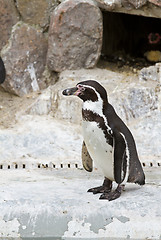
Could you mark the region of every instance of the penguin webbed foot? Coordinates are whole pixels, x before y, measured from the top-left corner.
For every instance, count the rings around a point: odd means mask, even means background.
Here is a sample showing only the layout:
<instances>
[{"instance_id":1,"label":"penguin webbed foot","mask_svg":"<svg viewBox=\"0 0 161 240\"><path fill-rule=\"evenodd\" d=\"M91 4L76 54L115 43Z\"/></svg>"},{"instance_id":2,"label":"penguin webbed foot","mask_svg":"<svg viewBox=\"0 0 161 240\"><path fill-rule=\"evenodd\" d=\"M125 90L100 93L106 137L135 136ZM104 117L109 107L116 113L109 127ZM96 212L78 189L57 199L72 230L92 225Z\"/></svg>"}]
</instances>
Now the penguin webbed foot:
<instances>
[{"instance_id":1,"label":"penguin webbed foot","mask_svg":"<svg viewBox=\"0 0 161 240\"><path fill-rule=\"evenodd\" d=\"M125 186L123 185L118 185L118 187L113 191L109 192L105 192L101 195L99 199L102 199L111 201L116 199L120 197L121 196L121 192L123 191Z\"/></svg>"},{"instance_id":2,"label":"penguin webbed foot","mask_svg":"<svg viewBox=\"0 0 161 240\"><path fill-rule=\"evenodd\" d=\"M102 186L91 188L86 192L93 192L93 194L102 193L106 192L107 193L111 191L112 187L112 181L108 180L110 179L105 178L105 179Z\"/></svg>"},{"instance_id":3,"label":"penguin webbed foot","mask_svg":"<svg viewBox=\"0 0 161 240\"><path fill-rule=\"evenodd\" d=\"M109 189L105 186L101 186L97 187L91 188L86 192L93 192L93 194L102 193L106 192L110 192L112 190L110 189Z\"/></svg>"}]
</instances>

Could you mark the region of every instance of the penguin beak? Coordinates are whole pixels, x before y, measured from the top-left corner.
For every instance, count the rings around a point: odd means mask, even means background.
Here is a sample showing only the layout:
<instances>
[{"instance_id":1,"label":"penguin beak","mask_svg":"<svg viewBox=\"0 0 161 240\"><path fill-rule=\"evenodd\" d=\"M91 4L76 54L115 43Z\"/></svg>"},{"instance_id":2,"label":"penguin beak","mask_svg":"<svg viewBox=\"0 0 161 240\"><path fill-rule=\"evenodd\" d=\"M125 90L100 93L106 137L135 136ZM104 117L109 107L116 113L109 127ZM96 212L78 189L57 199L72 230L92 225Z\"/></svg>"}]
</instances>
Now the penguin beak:
<instances>
[{"instance_id":1,"label":"penguin beak","mask_svg":"<svg viewBox=\"0 0 161 240\"><path fill-rule=\"evenodd\" d=\"M82 95L85 90L85 87L83 85L79 84L75 87L66 89L62 92L62 94L67 96L72 95L78 96Z\"/></svg>"},{"instance_id":2,"label":"penguin beak","mask_svg":"<svg viewBox=\"0 0 161 240\"><path fill-rule=\"evenodd\" d=\"M66 96L75 95L77 96L78 94L77 95L78 88L76 87L72 87L74 88L69 88L64 90L62 93L62 94Z\"/></svg>"}]
</instances>

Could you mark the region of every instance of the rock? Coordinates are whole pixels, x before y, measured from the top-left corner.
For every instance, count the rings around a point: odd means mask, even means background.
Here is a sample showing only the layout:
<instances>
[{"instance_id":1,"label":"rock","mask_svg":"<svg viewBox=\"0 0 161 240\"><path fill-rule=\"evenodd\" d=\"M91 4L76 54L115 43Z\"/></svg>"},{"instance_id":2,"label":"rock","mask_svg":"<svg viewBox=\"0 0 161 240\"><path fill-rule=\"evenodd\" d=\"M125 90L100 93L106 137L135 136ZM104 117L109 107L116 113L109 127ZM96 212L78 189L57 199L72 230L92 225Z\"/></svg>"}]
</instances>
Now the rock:
<instances>
[{"instance_id":1,"label":"rock","mask_svg":"<svg viewBox=\"0 0 161 240\"><path fill-rule=\"evenodd\" d=\"M17 3L17 7L21 16L23 21L30 24L38 24L40 27L47 28L49 24L49 17L52 10L58 5L58 1L56 0L38 0L40 1L34 0L30 1L26 0L17 0L16 3Z\"/></svg>"},{"instance_id":2,"label":"rock","mask_svg":"<svg viewBox=\"0 0 161 240\"><path fill-rule=\"evenodd\" d=\"M48 164L53 161L60 165L60 164L64 159L64 162L69 163L77 161L80 162L80 154L81 150L82 138L77 127L73 126L67 123L63 124L61 122L54 119L50 115L38 116L27 115L23 116L21 115L17 120L17 124L8 130L9 129L0 129L0 139L1 149L0 162L8 163L13 160L13 162L17 162L21 163L25 161L27 165L31 163L33 164L36 162L47 162ZM8 153L6 152L8 148ZM43 239L47 239L46 237Z\"/></svg>"},{"instance_id":3,"label":"rock","mask_svg":"<svg viewBox=\"0 0 161 240\"><path fill-rule=\"evenodd\" d=\"M161 63L157 63L156 66L158 70L158 81L160 84L161 87Z\"/></svg>"},{"instance_id":4,"label":"rock","mask_svg":"<svg viewBox=\"0 0 161 240\"><path fill-rule=\"evenodd\" d=\"M147 0L122 0L122 4L125 8L129 10L134 8L137 9L141 7L147 3Z\"/></svg>"},{"instance_id":5,"label":"rock","mask_svg":"<svg viewBox=\"0 0 161 240\"><path fill-rule=\"evenodd\" d=\"M126 9L128 10L132 10L134 8L132 4L127 0L121 0L122 6Z\"/></svg>"},{"instance_id":6,"label":"rock","mask_svg":"<svg viewBox=\"0 0 161 240\"><path fill-rule=\"evenodd\" d=\"M101 53L103 25L102 24L102 15L100 10L91 0L87 1L83 0L68 0L63 2L56 8L51 17L49 32L47 63L50 69L59 72L66 69L91 68L95 66L98 60Z\"/></svg>"},{"instance_id":7,"label":"rock","mask_svg":"<svg viewBox=\"0 0 161 240\"><path fill-rule=\"evenodd\" d=\"M27 109L24 109L26 110L20 113L16 115L19 116L26 114L33 115L47 115L51 112L52 100L51 101L52 97L52 90L51 92L52 87L50 85L48 88L43 91L42 92L35 100L32 104L27 107Z\"/></svg>"},{"instance_id":8,"label":"rock","mask_svg":"<svg viewBox=\"0 0 161 240\"><path fill-rule=\"evenodd\" d=\"M0 51L2 48L7 42L10 36L11 30L13 25L20 20L19 19L19 15L14 4L14 0L7 1L5 0L0 0L0 21L1 25L0 30Z\"/></svg>"},{"instance_id":9,"label":"rock","mask_svg":"<svg viewBox=\"0 0 161 240\"><path fill-rule=\"evenodd\" d=\"M149 114L150 115L140 119L139 118L136 122L134 121L130 126L130 127L135 136L136 141L138 149L139 154L143 160L145 162L146 162L150 159L155 162L160 161L161 155L161 150L160 143L161 141L160 126L161 112L157 111L153 111L153 113Z\"/></svg>"},{"instance_id":10,"label":"rock","mask_svg":"<svg viewBox=\"0 0 161 240\"><path fill-rule=\"evenodd\" d=\"M132 4L135 8L136 9L140 8L141 7L147 3L147 0L128 0L128 2Z\"/></svg>"},{"instance_id":11,"label":"rock","mask_svg":"<svg viewBox=\"0 0 161 240\"><path fill-rule=\"evenodd\" d=\"M142 1L143 0L138 1L128 0L120 0L121 2L121 6L117 5L119 6L116 5L115 9L113 9L113 12L120 12L125 14L129 14L143 16L156 18L160 18L161 14L161 7L160 9L161 4L159 1L155 0L149 0L149 3L148 0ZM103 1L106 2L105 0ZM153 3L151 2L153 1ZM115 0L114 1L115 3ZM103 4L102 5L103 7Z\"/></svg>"},{"instance_id":12,"label":"rock","mask_svg":"<svg viewBox=\"0 0 161 240\"><path fill-rule=\"evenodd\" d=\"M147 0L151 3L152 3L157 6L161 7L161 1L159 0Z\"/></svg>"},{"instance_id":13,"label":"rock","mask_svg":"<svg viewBox=\"0 0 161 240\"><path fill-rule=\"evenodd\" d=\"M121 0L114 0L108 1L100 0L96 0L98 7L99 7L105 10L110 11L114 10L116 7L121 7Z\"/></svg>"},{"instance_id":14,"label":"rock","mask_svg":"<svg viewBox=\"0 0 161 240\"><path fill-rule=\"evenodd\" d=\"M79 80L75 81L75 79L70 79L70 77L67 73L67 76L61 76L60 77L59 81L55 84L53 89L52 90L52 113L55 119L63 120L76 124L80 124L81 118L82 101L78 98L73 98L72 96L66 97L65 98L62 94L62 91L66 88L74 86L78 81ZM62 73L60 73L60 75L64 74Z\"/></svg>"},{"instance_id":15,"label":"rock","mask_svg":"<svg viewBox=\"0 0 161 240\"><path fill-rule=\"evenodd\" d=\"M158 108L158 99L156 91L155 93L155 88L147 87L138 87L140 86L133 87L131 86L126 94L126 92L124 92L124 96L121 100L120 98L120 106L124 113L127 121L133 118L137 119L138 118L144 116ZM117 100L118 102L119 100L119 96L116 96Z\"/></svg>"},{"instance_id":16,"label":"rock","mask_svg":"<svg viewBox=\"0 0 161 240\"><path fill-rule=\"evenodd\" d=\"M161 1L159 0L95 0L97 6L104 10L109 11L116 12L120 12L130 14L128 13L135 15L151 17L160 18L161 14L160 15L161 9L160 10L161 5Z\"/></svg>"},{"instance_id":17,"label":"rock","mask_svg":"<svg viewBox=\"0 0 161 240\"><path fill-rule=\"evenodd\" d=\"M137 69L135 68L134 68L131 70L135 73L137 73Z\"/></svg>"},{"instance_id":18,"label":"rock","mask_svg":"<svg viewBox=\"0 0 161 240\"><path fill-rule=\"evenodd\" d=\"M30 26L19 21L14 27L12 33L8 46L4 48L2 52L2 56L6 69L6 79L2 86L6 91L13 93L19 96L26 94L32 91L36 91L45 87L46 87L46 84L42 78L43 73L45 68L47 47L47 41L41 31L37 30Z\"/></svg>"},{"instance_id":19,"label":"rock","mask_svg":"<svg viewBox=\"0 0 161 240\"><path fill-rule=\"evenodd\" d=\"M141 69L139 73L139 80L142 81L155 81L159 83L161 83L161 63L159 63L155 64L154 66L152 66L145 68Z\"/></svg>"}]
</instances>

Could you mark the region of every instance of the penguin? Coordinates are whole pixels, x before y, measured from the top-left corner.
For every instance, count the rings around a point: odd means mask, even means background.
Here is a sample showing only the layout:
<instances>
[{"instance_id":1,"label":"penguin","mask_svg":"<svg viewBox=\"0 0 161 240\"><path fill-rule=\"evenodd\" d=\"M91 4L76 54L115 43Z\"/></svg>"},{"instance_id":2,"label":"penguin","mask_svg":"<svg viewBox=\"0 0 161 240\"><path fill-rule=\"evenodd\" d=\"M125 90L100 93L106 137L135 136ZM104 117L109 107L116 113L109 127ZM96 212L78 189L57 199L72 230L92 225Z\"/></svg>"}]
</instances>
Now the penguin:
<instances>
[{"instance_id":1,"label":"penguin","mask_svg":"<svg viewBox=\"0 0 161 240\"><path fill-rule=\"evenodd\" d=\"M101 193L100 199L106 199L110 201L114 200L120 197L122 192L124 189L126 182L135 183L142 185L145 185L145 177L142 166L139 160L135 142L132 134L128 128L115 111L112 105L108 101L107 93L104 87L94 80L87 80L78 83L75 87L66 89L61 93L66 96L74 95L83 100L82 111L82 131L84 140L82 147L82 158L83 166L87 171L91 172L93 168L93 161L98 168L102 171L104 177L104 181L102 186L91 188L87 191L94 194ZM114 182L118 183L116 189L112 190L112 183Z\"/></svg>"},{"instance_id":2,"label":"penguin","mask_svg":"<svg viewBox=\"0 0 161 240\"><path fill-rule=\"evenodd\" d=\"M6 76L6 72L5 68L4 63L1 57L0 58L0 84L2 84L5 80Z\"/></svg>"}]
</instances>

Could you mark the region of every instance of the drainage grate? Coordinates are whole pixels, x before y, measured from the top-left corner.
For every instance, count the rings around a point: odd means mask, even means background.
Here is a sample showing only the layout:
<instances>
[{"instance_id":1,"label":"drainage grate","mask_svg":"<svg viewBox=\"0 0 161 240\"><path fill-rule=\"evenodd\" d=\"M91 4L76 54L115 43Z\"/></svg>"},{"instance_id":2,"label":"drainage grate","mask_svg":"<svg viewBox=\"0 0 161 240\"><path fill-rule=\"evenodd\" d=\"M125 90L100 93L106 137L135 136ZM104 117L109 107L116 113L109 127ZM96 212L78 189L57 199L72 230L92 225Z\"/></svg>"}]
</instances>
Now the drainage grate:
<instances>
[{"instance_id":1,"label":"drainage grate","mask_svg":"<svg viewBox=\"0 0 161 240\"><path fill-rule=\"evenodd\" d=\"M56 169L71 169L75 168L77 169L81 169L84 167L80 164L76 163L62 163L58 164L54 163L12 163L8 164L4 163L1 163L0 166L0 170L19 169L41 169L45 168Z\"/></svg>"},{"instance_id":2,"label":"drainage grate","mask_svg":"<svg viewBox=\"0 0 161 240\"><path fill-rule=\"evenodd\" d=\"M142 165L144 167L160 167L161 166L161 162L143 162Z\"/></svg>"},{"instance_id":3,"label":"drainage grate","mask_svg":"<svg viewBox=\"0 0 161 240\"><path fill-rule=\"evenodd\" d=\"M16 162L8 164L6 163L1 163L0 166L0 170L13 169L40 169L44 168L57 169L70 169L74 168L78 169L82 169L83 167L81 163L58 163L60 164L49 162L51 163L27 163L29 162L23 163L14 163ZM143 168L146 167L161 167L161 162L157 162L158 161L154 162L143 162L142 164Z\"/></svg>"}]
</instances>

